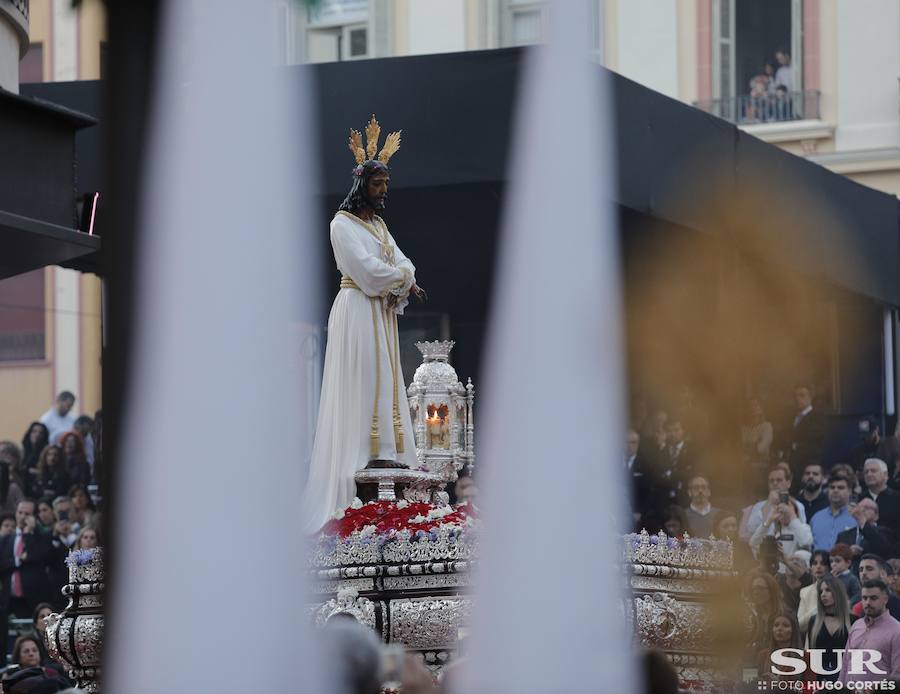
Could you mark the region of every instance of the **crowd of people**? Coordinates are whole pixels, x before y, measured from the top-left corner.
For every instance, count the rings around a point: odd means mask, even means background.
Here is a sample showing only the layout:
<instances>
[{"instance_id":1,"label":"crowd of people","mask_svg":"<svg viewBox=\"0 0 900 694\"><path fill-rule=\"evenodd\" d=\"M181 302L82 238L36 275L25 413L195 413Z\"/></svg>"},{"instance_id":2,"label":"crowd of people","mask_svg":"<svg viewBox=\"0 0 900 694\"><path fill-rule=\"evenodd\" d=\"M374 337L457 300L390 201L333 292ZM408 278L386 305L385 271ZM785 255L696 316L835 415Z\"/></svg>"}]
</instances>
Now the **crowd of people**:
<instances>
[{"instance_id":1,"label":"crowd of people","mask_svg":"<svg viewBox=\"0 0 900 694\"><path fill-rule=\"evenodd\" d=\"M102 418L100 411L93 417L72 415L75 397L71 392L63 391L49 410L28 426L20 443L8 440L0 442L0 624L8 625L11 616L32 622L32 631L18 635L11 647L9 634L4 640L4 655L10 662L3 674L3 691L10 691L21 678L19 671L31 670L47 680L46 687L53 687L55 681L66 686L61 689L46 688L46 691L61 691L73 685L65 679L63 666L50 660L43 641L44 617L66 607L61 591L68 578L67 556L72 549L92 549L100 544L100 518L97 507L99 500L97 482L102 456L101 432Z\"/></svg>"},{"instance_id":2,"label":"crowd of people","mask_svg":"<svg viewBox=\"0 0 900 694\"><path fill-rule=\"evenodd\" d=\"M747 659L762 677L805 682L900 679L900 493L900 436L882 437L878 420L867 417L860 422L861 439L845 460L826 468L823 464L828 421L814 406L810 387L801 384L794 389L795 415L778 427L767 418L759 399L750 400L739 438L745 495L718 499L710 476L712 462L700 455L702 446L692 433L701 429L704 421L695 408L671 417L660 410L626 433L625 467L632 482L632 499L636 529L662 530L670 536L729 539L733 544L735 569L745 578L744 595L753 623L748 632ZM824 674L815 674L810 666L798 675L772 675L770 653L781 648L823 649ZM845 649L878 649L886 675L849 673ZM767 488L751 498L756 483Z\"/></svg>"},{"instance_id":3,"label":"crowd of people","mask_svg":"<svg viewBox=\"0 0 900 694\"><path fill-rule=\"evenodd\" d=\"M775 52L774 60L765 62L762 71L749 81L749 94L744 103L743 122L768 122L789 120L794 118L794 109L791 96L793 89L793 80L790 54L785 48Z\"/></svg>"}]
</instances>

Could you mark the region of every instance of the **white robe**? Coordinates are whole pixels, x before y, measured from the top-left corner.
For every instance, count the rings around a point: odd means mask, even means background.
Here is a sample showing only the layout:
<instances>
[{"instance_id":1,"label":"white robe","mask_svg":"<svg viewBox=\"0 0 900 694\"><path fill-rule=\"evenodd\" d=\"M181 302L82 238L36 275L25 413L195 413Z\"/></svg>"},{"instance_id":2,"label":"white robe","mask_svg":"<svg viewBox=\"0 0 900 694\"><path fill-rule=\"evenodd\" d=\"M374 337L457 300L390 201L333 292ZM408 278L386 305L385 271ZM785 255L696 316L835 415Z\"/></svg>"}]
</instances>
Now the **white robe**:
<instances>
[{"instance_id":1,"label":"white robe","mask_svg":"<svg viewBox=\"0 0 900 694\"><path fill-rule=\"evenodd\" d=\"M369 225L385 237L393 254L393 265L385 261L383 245L362 222L340 212L332 219L330 237L338 270L356 284L358 288L341 287L334 301L328 320L328 334L319 411L309 474L302 505L304 531L314 534L337 511L349 506L355 495L354 473L364 468L371 459L395 460L416 468L415 442L400 360L395 318L408 303L408 294L415 280L413 264L403 255L379 218ZM395 443L394 410L395 390L403 436L404 451L398 454ZM372 457L370 434L375 406L376 381L379 387L377 396L378 454ZM391 293L399 299L395 308L387 308L387 297ZM391 362L393 352L396 369L394 374ZM376 323L378 362L376 366Z\"/></svg>"}]
</instances>

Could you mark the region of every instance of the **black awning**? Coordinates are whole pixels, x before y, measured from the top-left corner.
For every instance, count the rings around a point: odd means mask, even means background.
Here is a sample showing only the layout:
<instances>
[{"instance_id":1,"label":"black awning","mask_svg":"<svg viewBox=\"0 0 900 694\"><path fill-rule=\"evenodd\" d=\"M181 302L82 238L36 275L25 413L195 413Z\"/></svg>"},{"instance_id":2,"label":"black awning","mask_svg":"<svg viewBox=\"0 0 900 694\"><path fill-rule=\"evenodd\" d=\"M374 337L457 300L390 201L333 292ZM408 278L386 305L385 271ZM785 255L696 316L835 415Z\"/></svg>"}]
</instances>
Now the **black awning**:
<instances>
[{"instance_id":1,"label":"black awning","mask_svg":"<svg viewBox=\"0 0 900 694\"><path fill-rule=\"evenodd\" d=\"M75 140L77 132L91 126L96 122L92 117L68 107L31 97L0 90L0 176L0 246L4 250L0 259L0 279L50 265L74 263L78 258L96 253L100 246L100 239L77 232L76 211L77 166ZM96 158L98 153L92 152L89 156Z\"/></svg>"},{"instance_id":2,"label":"black awning","mask_svg":"<svg viewBox=\"0 0 900 694\"><path fill-rule=\"evenodd\" d=\"M66 265L75 259L97 253L100 247L100 238L32 218L0 211L0 247L4 248L0 260L0 279L9 277L50 265Z\"/></svg>"},{"instance_id":3,"label":"black awning","mask_svg":"<svg viewBox=\"0 0 900 694\"><path fill-rule=\"evenodd\" d=\"M735 125L662 95L598 66L598 79L608 80L618 153L618 204L664 222L728 239L730 220L738 218L745 238L778 240L796 251L786 261L798 269L888 304L900 305L900 283L895 280L900 261L900 213L896 197L875 191L741 132ZM403 129L403 147L392 162L392 189L406 190L488 183L494 191L506 184L508 156L512 148L529 146L509 140L524 49L496 50L344 62L286 68L288 81L305 76L313 83L318 121L317 132L302 134L297 161L321 173L317 188L324 198L341 197L349 187L353 159L346 147L348 127L360 129L374 112L385 131ZM21 90L98 116L102 92L99 82L24 85ZM98 127L78 135L82 193L99 189ZM747 193L764 198L767 210L758 215L746 215Z\"/></svg>"}]
</instances>

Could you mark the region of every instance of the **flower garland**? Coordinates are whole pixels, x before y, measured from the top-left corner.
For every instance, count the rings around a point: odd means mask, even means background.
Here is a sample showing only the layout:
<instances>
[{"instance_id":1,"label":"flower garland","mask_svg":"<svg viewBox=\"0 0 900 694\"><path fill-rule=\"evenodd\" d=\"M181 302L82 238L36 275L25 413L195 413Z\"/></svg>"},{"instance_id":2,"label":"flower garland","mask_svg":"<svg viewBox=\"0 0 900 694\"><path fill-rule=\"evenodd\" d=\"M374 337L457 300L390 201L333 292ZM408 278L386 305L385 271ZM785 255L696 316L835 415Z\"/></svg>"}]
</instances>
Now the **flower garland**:
<instances>
[{"instance_id":1,"label":"flower garland","mask_svg":"<svg viewBox=\"0 0 900 694\"><path fill-rule=\"evenodd\" d=\"M322 535L346 538L357 531L362 537L381 536L404 530L408 530L415 534L421 531L422 535L428 534L440 526L447 525L469 528L477 517L476 509L466 504L455 506L437 506L423 502L410 503L404 500L396 502L386 501L373 501L363 505L357 497L348 508L335 514L334 518L325 524L321 531Z\"/></svg>"}]
</instances>

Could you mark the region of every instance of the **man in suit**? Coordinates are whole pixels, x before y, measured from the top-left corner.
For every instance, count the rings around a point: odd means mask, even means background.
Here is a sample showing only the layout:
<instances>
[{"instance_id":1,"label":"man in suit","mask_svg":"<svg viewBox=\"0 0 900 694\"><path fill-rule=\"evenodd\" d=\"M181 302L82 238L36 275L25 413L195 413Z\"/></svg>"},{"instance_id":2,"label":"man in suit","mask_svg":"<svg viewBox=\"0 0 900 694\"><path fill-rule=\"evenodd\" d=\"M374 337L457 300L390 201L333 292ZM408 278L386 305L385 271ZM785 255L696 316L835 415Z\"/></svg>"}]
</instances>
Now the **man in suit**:
<instances>
[{"instance_id":1,"label":"man in suit","mask_svg":"<svg viewBox=\"0 0 900 694\"><path fill-rule=\"evenodd\" d=\"M666 426L666 447L661 453L656 478L659 489L657 496L667 499L667 503L672 504L686 505L690 501L687 492L687 484L694 472L695 458L693 447L687 442L687 434L680 419L675 418L669 421Z\"/></svg>"},{"instance_id":2,"label":"man in suit","mask_svg":"<svg viewBox=\"0 0 900 694\"><path fill-rule=\"evenodd\" d=\"M870 498L862 498L849 513L857 521L857 526L841 532L837 536L836 544L841 543L849 545L854 556L853 571L857 569L861 556L865 554L875 554L885 558L892 558L898 556L898 539L896 534L889 529L879 525L879 506Z\"/></svg>"},{"instance_id":3,"label":"man in suit","mask_svg":"<svg viewBox=\"0 0 900 694\"><path fill-rule=\"evenodd\" d=\"M806 464L810 462L819 462L823 452L826 430L824 417L814 409L810 388L805 385L798 385L795 389L794 394L796 406L796 413L791 424L786 429L782 446L782 452L790 466L795 479L799 479Z\"/></svg>"},{"instance_id":4,"label":"man in suit","mask_svg":"<svg viewBox=\"0 0 900 694\"><path fill-rule=\"evenodd\" d=\"M639 453L641 438L638 432L634 430L627 431L624 458L624 465L627 477L631 486L631 505L636 527L640 524L643 516L647 511L651 503L651 465Z\"/></svg>"},{"instance_id":5,"label":"man in suit","mask_svg":"<svg viewBox=\"0 0 900 694\"><path fill-rule=\"evenodd\" d=\"M869 498L877 503L882 525L889 528L896 533L900 533L900 493L888 487L889 474L887 464L883 460L876 458L868 458L863 465L863 473L865 488L860 498Z\"/></svg>"},{"instance_id":6,"label":"man in suit","mask_svg":"<svg viewBox=\"0 0 900 694\"><path fill-rule=\"evenodd\" d=\"M48 573L48 563L53 555L51 537L36 530L35 505L34 500L22 500L16 508L16 531L0 538L0 624L5 628L10 612L20 618L30 618L37 604L46 601L51 597ZM6 639L3 639L5 656Z\"/></svg>"}]
</instances>

